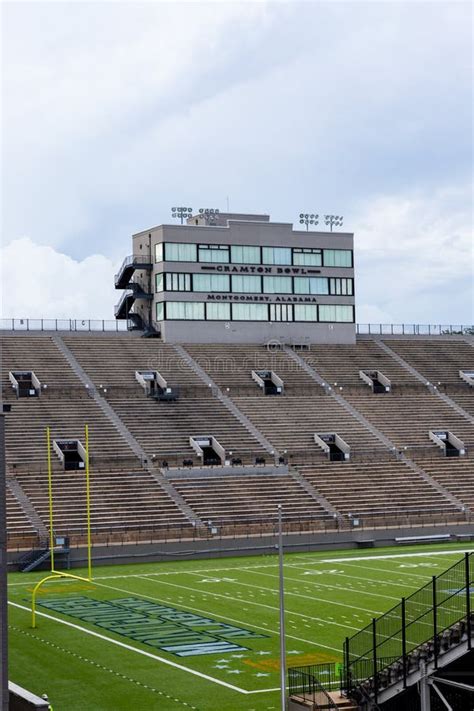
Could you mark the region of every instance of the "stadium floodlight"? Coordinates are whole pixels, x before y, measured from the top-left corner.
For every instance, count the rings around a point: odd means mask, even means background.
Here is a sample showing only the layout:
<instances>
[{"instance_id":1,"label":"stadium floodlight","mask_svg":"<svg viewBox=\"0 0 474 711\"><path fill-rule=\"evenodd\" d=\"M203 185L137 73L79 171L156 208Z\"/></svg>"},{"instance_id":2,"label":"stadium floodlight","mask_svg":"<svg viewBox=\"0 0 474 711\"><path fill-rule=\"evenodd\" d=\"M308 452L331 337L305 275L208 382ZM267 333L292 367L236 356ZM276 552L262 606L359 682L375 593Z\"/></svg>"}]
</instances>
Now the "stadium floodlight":
<instances>
[{"instance_id":1,"label":"stadium floodlight","mask_svg":"<svg viewBox=\"0 0 474 711\"><path fill-rule=\"evenodd\" d=\"M319 215L315 213L300 213L299 218L299 222L306 225L306 230L309 231L309 225L317 225L319 222Z\"/></svg>"},{"instance_id":2,"label":"stadium floodlight","mask_svg":"<svg viewBox=\"0 0 474 711\"><path fill-rule=\"evenodd\" d=\"M324 216L325 218L325 224L330 227L330 231L332 232L333 231L333 227L337 227L342 226L343 222L343 216L333 215L334 214L329 214Z\"/></svg>"},{"instance_id":3,"label":"stadium floodlight","mask_svg":"<svg viewBox=\"0 0 474 711\"><path fill-rule=\"evenodd\" d=\"M219 209L207 208L200 208L199 211L200 214L204 219L207 225L214 225L217 223L219 215Z\"/></svg>"},{"instance_id":4,"label":"stadium floodlight","mask_svg":"<svg viewBox=\"0 0 474 711\"><path fill-rule=\"evenodd\" d=\"M181 207L172 207L171 212L172 218L179 219L183 225L184 220L189 218L192 214L192 207L185 207L179 206Z\"/></svg>"}]
</instances>

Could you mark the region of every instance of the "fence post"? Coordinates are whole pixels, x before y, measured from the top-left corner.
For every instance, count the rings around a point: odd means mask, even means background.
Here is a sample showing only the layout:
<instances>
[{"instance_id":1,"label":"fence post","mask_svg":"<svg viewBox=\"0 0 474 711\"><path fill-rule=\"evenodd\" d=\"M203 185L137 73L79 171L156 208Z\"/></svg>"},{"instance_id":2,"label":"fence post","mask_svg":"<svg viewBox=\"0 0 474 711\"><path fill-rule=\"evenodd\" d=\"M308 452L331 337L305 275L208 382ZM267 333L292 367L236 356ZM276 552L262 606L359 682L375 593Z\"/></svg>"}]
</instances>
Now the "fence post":
<instances>
[{"instance_id":1,"label":"fence post","mask_svg":"<svg viewBox=\"0 0 474 711\"><path fill-rule=\"evenodd\" d=\"M342 676L344 679L345 691L347 695L349 694L352 689L352 686L350 682L349 659L349 637L346 637L344 644L344 672ZM340 691L343 691L342 687Z\"/></svg>"},{"instance_id":2,"label":"fence post","mask_svg":"<svg viewBox=\"0 0 474 711\"><path fill-rule=\"evenodd\" d=\"M471 581L470 570L470 554L465 552L465 563L466 585L466 619L467 623L468 645L468 649L472 649L472 633L471 616L470 593L470 585Z\"/></svg>"},{"instance_id":3,"label":"fence post","mask_svg":"<svg viewBox=\"0 0 474 711\"><path fill-rule=\"evenodd\" d=\"M376 648L377 644L376 627L376 618L372 618L372 627L373 649L373 667L374 689L374 701L377 705L378 691L378 684L377 661L377 653Z\"/></svg>"},{"instance_id":4,"label":"fence post","mask_svg":"<svg viewBox=\"0 0 474 711\"><path fill-rule=\"evenodd\" d=\"M407 686L407 665L406 642L406 600L404 596L401 601L402 627L402 651L403 673L403 685L405 689Z\"/></svg>"},{"instance_id":5,"label":"fence post","mask_svg":"<svg viewBox=\"0 0 474 711\"><path fill-rule=\"evenodd\" d=\"M434 650L434 665L436 670L438 667L438 659L439 645L437 625L437 611L436 588L436 576L432 576L432 596L433 618L433 628Z\"/></svg>"}]
</instances>

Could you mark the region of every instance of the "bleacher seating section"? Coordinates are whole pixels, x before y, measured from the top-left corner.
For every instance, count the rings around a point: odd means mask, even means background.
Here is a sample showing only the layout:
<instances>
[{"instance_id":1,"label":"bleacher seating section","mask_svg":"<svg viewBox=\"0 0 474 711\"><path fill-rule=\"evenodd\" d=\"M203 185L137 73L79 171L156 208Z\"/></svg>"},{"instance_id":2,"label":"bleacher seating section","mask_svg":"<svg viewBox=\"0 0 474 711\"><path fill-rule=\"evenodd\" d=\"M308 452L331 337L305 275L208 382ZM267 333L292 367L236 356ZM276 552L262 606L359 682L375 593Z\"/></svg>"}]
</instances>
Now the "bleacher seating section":
<instances>
[{"instance_id":1,"label":"bleacher seating section","mask_svg":"<svg viewBox=\"0 0 474 711\"><path fill-rule=\"evenodd\" d=\"M281 503L287 523L314 521L314 526L352 526L355 517L377 525L378 520L419 521L463 520L474 511L474 438L471 420L429 389L374 339L362 336L355 346L316 345L292 358L286 351L258 346L188 345L184 350L232 402L225 404L190 362L184 361L175 347L131 334L58 334L96 388L87 389L50 334L6 333L1 337L2 394L13 407L6 417L8 535L12 546L28 546L38 533L36 523L48 524L45 427L50 426L53 438L83 439L84 425L89 424L94 540L146 540L173 535L173 530L193 532L210 521L220 528L275 523L277 503ZM466 411L474 415L474 389L459 378L459 370L474 370L474 349L466 339L387 338L383 342L426 379L437 386ZM82 542L84 534L84 481L81 471L63 471L58 459L53 456L56 530ZM224 475L194 470L183 473L183 462L200 464L188 438L198 435L213 435L224 448L229 459L241 459L243 469ZM157 402L147 397L135 378L135 370L158 370L180 393L175 402ZM330 462L314 442L314 433L337 432L352 449L349 462ZM44 387L39 398L16 398L8 378L10 370L33 370ZM466 456L447 459L427 435L430 429L450 430L467 445ZM273 370L284 382L284 395L266 398L251 377L251 370ZM375 396L359 377L359 370L379 370L392 381L392 392ZM274 466L277 452L291 470L258 471L256 457ZM343 400L331 396L316 380L319 375ZM105 399L121 422L108 416ZM146 454L141 458L131 440ZM385 436L397 450L388 447Z\"/></svg>"}]
</instances>

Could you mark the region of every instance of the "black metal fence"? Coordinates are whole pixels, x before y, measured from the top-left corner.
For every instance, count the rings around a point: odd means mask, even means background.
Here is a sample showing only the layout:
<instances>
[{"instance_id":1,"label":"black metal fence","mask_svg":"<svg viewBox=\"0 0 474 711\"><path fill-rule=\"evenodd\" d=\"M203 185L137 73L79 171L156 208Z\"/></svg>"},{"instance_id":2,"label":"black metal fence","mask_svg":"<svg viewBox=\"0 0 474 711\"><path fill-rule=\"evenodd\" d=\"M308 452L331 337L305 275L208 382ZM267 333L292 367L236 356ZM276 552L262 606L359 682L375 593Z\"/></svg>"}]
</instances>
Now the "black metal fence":
<instances>
[{"instance_id":1,"label":"black metal fence","mask_svg":"<svg viewBox=\"0 0 474 711\"><path fill-rule=\"evenodd\" d=\"M39 330L70 331L126 331L128 325L126 320L102 319L46 318L11 318L7 319L0 319L0 330L18 330L35 331ZM474 325L450 324L356 324L356 333L362 335L413 335L417 336L450 335L474 335Z\"/></svg>"},{"instance_id":2,"label":"black metal fence","mask_svg":"<svg viewBox=\"0 0 474 711\"><path fill-rule=\"evenodd\" d=\"M403 598L401 602L351 638L347 638L344 646L345 688L349 695L357 693L357 688L362 684L365 691L370 693L376 701L380 691L396 681L402 681L405 688L408 674L419 668L421 661L434 663L436 669L439 656L465 638L470 649L472 644L473 620L471 612L471 601L474 579L474 554L466 552L465 557L407 598Z\"/></svg>"}]
</instances>

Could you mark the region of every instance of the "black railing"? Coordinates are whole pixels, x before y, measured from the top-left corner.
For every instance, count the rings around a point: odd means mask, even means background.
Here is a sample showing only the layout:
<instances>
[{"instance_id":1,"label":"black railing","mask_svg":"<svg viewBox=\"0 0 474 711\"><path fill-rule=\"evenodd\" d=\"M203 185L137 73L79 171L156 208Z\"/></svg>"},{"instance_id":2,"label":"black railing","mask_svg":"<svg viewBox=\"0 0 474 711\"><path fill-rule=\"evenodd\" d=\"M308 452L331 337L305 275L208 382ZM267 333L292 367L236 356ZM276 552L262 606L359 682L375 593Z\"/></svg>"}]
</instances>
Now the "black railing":
<instances>
[{"instance_id":1,"label":"black railing","mask_svg":"<svg viewBox=\"0 0 474 711\"><path fill-rule=\"evenodd\" d=\"M104 331L126 330L124 324L117 326L115 320L99 319L47 318L7 318L0 320L0 330L13 330L34 331L43 330L66 331ZM360 335L406 335L413 336L474 335L474 325L443 325L401 324L356 324L356 332ZM133 257L128 257L125 261L130 260L130 265L134 261Z\"/></svg>"},{"instance_id":2,"label":"black railing","mask_svg":"<svg viewBox=\"0 0 474 711\"><path fill-rule=\"evenodd\" d=\"M377 701L378 694L393 683L402 681L406 687L408 675L419 668L421 661L432 662L436 669L440 655L463 640L467 641L468 649L472 644L472 629L471 596L474 577L474 554L466 552L465 557L407 598L403 598L401 602L351 638L347 638L344 647L345 682L344 687L348 695L356 697L360 686Z\"/></svg>"},{"instance_id":3,"label":"black railing","mask_svg":"<svg viewBox=\"0 0 474 711\"><path fill-rule=\"evenodd\" d=\"M474 335L474 325L460 325L452 324L448 325L442 324L356 324L356 331L358 335L404 335L419 336L452 335Z\"/></svg>"},{"instance_id":4,"label":"black railing","mask_svg":"<svg viewBox=\"0 0 474 711\"><path fill-rule=\"evenodd\" d=\"M305 701L311 701L313 709L329 709L333 710L338 708L336 704L329 695L327 689L329 688L327 684L323 686L317 677L320 671L319 667L314 666L304 667L293 667L288 669L289 692L290 696L297 697ZM329 664L324 666L334 669L336 665ZM337 684L334 688L338 688Z\"/></svg>"}]
</instances>

